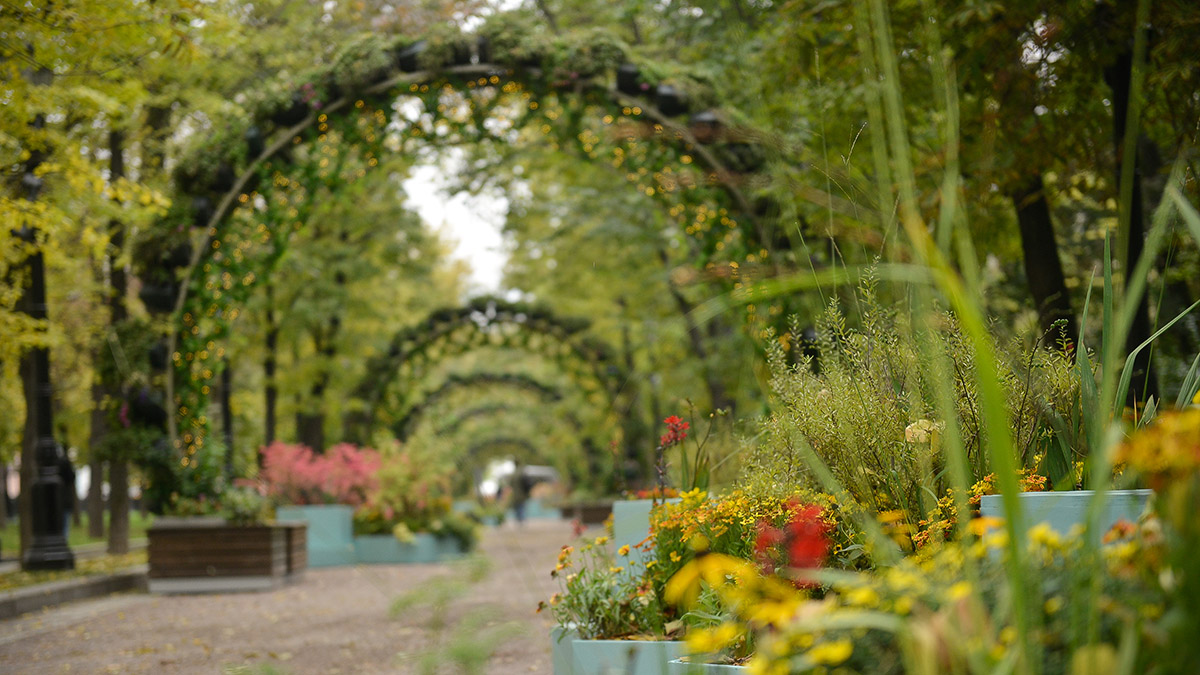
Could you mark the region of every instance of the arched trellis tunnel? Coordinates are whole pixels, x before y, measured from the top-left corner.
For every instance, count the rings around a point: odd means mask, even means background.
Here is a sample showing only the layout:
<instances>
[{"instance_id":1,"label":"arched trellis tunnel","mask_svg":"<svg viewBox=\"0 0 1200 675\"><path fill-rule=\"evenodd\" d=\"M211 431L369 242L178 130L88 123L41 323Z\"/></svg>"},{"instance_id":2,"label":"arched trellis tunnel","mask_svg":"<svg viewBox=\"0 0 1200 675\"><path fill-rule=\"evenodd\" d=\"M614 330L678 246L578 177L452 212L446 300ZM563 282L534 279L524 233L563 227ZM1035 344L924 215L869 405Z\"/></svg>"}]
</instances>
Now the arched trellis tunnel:
<instances>
[{"instance_id":1,"label":"arched trellis tunnel","mask_svg":"<svg viewBox=\"0 0 1200 675\"><path fill-rule=\"evenodd\" d=\"M689 127L671 119L688 111L685 102L668 88L645 82L635 66L621 64L627 52L619 43L585 45L533 55L504 50L503 40L469 45L460 37L447 41L391 42L368 40L349 46L339 62L353 65L312 75L320 84L307 90L318 94L266 97L250 105L250 118L225 130L196 157L182 161L177 184L180 196L166 223L204 227L191 252L170 236L162 238L159 266L170 271L186 258L185 282L175 290L170 274L149 280L142 297L172 311L176 329L168 334L168 349L174 368L168 371L167 392L178 413L169 417L170 434L186 458L204 445L208 384L222 366L213 359L214 347L249 292L255 276L240 248L221 250L235 209L254 204L257 187L281 180L278 166L287 165L293 147L338 132L363 144L362 155L371 166L380 152L403 150L403 143L415 138L425 142L442 122L479 142L504 140L503 135L488 132L488 115L514 102L520 118L513 126L541 123L575 145L582 154L596 159L595 148L606 140L584 124L584 108L538 104L542 101L577 101L616 112L603 116L603 125L614 125L615 152L628 159L634 152L616 152L648 136L659 140L656 151L641 153L645 165L629 175L632 182L671 205L671 216L687 221L690 209L720 217L719 238L708 237L709 225L688 226L688 233L705 240L706 251L720 250L735 232L744 232L744 248L770 247L771 238L754 226L755 210L741 190L740 174L758 168L762 153L746 140L753 136L724 128L718 114ZM424 111L397 131L385 111L398 96L412 96L423 103ZM378 389L366 391L365 418L370 425L384 398ZM602 382L622 379L609 363L596 379ZM386 358L418 355L401 343ZM442 100L455 95L459 105L453 111ZM387 148L386 139L401 138L399 148ZM618 69L615 89L607 78ZM609 385L603 387L611 396L621 392ZM620 118L643 121L620 123Z\"/></svg>"},{"instance_id":2,"label":"arched trellis tunnel","mask_svg":"<svg viewBox=\"0 0 1200 675\"><path fill-rule=\"evenodd\" d=\"M614 458L601 455L597 449L605 446L605 439L597 436L609 431L607 415L598 415L586 426L557 386L546 384L528 375L484 372L450 377L424 395L395 430L402 441L438 447L440 454L455 457L461 454L461 448L475 442L478 438L502 432L532 439L539 449L541 462L554 466L571 485L607 490L614 479ZM469 407L462 406L462 399L485 401Z\"/></svg>"},{"instance_id":3,"label":"arched trellis tunnel","mask_svg":"<svg viewBox=\"0 0 1200 675\"><path fill-rule=\"evenodd\" d=\"M559 317L543 307L493 298L478 298L464 307L436 310L423 322L396 335L385 353L369 362L366 379L356 388L355 395L365 407L347 427L349 436L353 437L377 426L397 428L420 401L420 384L426 377L431 363L478 349L492 347L516 348L551 360L590 398L599 398L603 406L618 413L628 413L627 375L615 358L613 350L603 343L584 334L589 322L581 319Z\"/></svg>"},{"instance_id":4,"label":"arched trellis tunnel","mask_svg":"<svg viewBox=\"0 0 1200 675\"><path fill-rule=\"evenodd\" d=\"M543 404L552 404L563 400L563 392L557 387L522 373L498 373L480 372L463 375L455 374L448 377L434 389L423 391L415 398L413 403L393 425L392 429L400 440L405 440L411 433L418 420L431 408L456 391L473 387L516 389L531 393ZM486 414L491 409L485 408L475 414ZM460 420L467 417L465 413L455 417Z\"/></svg>"}]
</instances>

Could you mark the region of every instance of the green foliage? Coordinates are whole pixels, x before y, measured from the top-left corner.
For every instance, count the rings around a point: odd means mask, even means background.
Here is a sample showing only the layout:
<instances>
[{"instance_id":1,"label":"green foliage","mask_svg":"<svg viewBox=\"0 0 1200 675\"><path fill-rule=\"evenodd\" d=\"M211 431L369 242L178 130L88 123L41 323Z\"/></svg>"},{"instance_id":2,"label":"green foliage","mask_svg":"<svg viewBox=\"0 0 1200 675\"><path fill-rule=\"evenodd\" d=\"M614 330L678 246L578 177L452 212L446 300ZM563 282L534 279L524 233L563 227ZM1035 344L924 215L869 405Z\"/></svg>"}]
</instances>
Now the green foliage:
<instances>
[{"instance_id":1,"label":"green foliage","mask_svg":"<svg viewBox=\"0 0 1200 675\"><path fill-rule=\"evenodd\" d=\"M771 345L768 353L777 408L764 423L763 432L745 460L746 488L757 494L787 495L801 488L822 489L798 453L796 443L807 443L857 501L877 512L899 509L914 526L947 488L944 411L937 405L934 386L935 369L924 350L932 349L950 365L955 420L962 431L961 441L974 484L993 470L984 448L983 422L976 382L975 355L952 313L938 312L931 325L915 325L903 305L886 307L879 300L875 283L869 275L859 287L856 303L861 326L853 329L837 302L832 302L818 326L815 343L819 357L804 356L798 364L789 364L780 341L804 340L799 328ZM1022 356L1000 356L1001 382L1007 397L1009 421L1015 437L1023 444L1020 458L1026 466L1042 471L1043 447L1056 441L1048 415L1079 421L1078 388L1070 359L1060 351L1038 349ZM1070 447L1071 464L1086 453L1086 444ZM1077 434L1067 438L1079 443Z\"/></svg>"},{"instance_id":2,"label":"green foliage","mask_svg":"<svg viewBox=\"0 0 1200 675\"><path fill-rule=\"evenodd\" d=\"M224 491L221 496L219 513L231 524L241 526L259 525L267 521L271 513L270 502L256 490L250 487L232 487Z\"/></svg>"}]
</instances>

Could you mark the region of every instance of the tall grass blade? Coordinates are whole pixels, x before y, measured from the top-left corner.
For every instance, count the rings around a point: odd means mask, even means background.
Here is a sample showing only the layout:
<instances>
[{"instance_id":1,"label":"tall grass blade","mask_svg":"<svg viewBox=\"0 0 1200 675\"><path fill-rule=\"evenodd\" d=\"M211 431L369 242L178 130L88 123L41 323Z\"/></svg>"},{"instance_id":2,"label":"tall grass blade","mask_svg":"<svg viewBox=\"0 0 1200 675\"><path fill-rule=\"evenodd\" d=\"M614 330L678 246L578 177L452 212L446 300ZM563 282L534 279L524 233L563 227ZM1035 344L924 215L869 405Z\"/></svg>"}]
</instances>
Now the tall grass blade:
<instances>
[{"instance_id":1,"label":"tall grass blade","mask_svg":"<svg viewBox=\"0 0 1200 675\"><path fill-rule=\"evenodd\" d=\"M1113 281L1111 246L1111 234L1106 231L1104 245L1103 274L1103 295L1100 352L1101 363L1105 363L1109 356L1109 348L1113 346L1113 335L1116 329L1114 322L1114 296L1116 291Z\"/></svg>"},{"instance_id":2,"label":"tall grass blade","mask_svg":"<svg viewBox=\"0 0 1200 675\"><path fill-rule=\"evenodd\" d=\"M1084 336L1089 312L1091 291L1094 284L1094 277L1093 283L1089 283L1082 315L1076 349L1076 369L1080 384L1080 400L1086 446L1090 450L1099 447L1101 421L1097 415L1099 397L1091 360L1084 340ZM1111 267L1106 258L1105 269L1104 309L1105 327L1111 321L1108 286L1111 275ZM1106 252L1108 249L1108 240L1106 236Z\"/></svg>"},{"instance_id":3,"label":"tall grass blade","mask_svg":"<svg viewBox=\"0 0 1200 675\"><path fill-rule=\"evenodd\" d=\"M1124 401L1131 383L1134 360L1140 352L1146 348L1175 324L1197 307L1200 306L1200 299L1177 315L1134 349L1130 353L1126 359L1118 387L1116 400L1118 404Z\"/></svg>"},{"instance_id":4,"label":"tall grass blade","mask_svg":"<svg viewBox=\"0 0 1200 675\"><path fill-rule=\"evenodd\" d=\"M1200 390L1200 354L1198 354L1184 379L1174 405L1176 409L1181 409L1190 404Z\"/></svg>"}]
</instances>

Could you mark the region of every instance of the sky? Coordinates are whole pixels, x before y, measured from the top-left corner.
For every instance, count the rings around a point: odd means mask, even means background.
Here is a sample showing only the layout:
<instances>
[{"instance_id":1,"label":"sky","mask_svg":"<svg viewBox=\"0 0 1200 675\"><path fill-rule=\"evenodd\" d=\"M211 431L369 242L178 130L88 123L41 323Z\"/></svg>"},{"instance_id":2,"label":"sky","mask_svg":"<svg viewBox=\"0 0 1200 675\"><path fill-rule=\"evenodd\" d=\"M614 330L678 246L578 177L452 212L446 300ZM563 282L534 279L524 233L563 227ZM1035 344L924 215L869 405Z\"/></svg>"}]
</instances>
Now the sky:
<instances>
[{"instance_id":1,"label":"sky","mask_svg":"<svg viewBox=\"0 0 1200 675\"><path fill-rule=\"evenodd\" d=\"M415 210L432 228L441 232L454 244L453 258L465 261L471 268L468 284L468 295L500 294L503 272L508 255L504 248L501 232L509 202L503 195L492 193L471 194L460 192L452 195L447 192L447 175L453 175L458 164L462 162L460 153L448 153L437 163L420 164L414 167L403 185L407 196L406 207Z\"/></svg>"}]
</instances>

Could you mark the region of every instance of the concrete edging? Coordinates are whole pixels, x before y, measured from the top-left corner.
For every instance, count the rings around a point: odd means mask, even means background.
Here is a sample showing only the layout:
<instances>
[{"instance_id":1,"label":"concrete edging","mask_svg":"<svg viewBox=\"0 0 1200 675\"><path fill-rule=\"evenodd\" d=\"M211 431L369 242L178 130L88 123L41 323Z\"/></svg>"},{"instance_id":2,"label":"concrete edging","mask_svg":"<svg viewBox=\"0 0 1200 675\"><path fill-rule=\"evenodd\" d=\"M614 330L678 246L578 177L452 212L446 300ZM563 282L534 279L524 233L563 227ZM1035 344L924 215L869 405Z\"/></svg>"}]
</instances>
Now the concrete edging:
<instances>
[{"instance_id":1,"label":"concrete edging","mask_svg":"<svg viewBox=\"0 0 1200 675\"><path fill-rule=\"evenodd\" d=\"M0 620L14 618L23 614L59 604L103 596L118 592L133 591L145 592L147 588L148 565L143 565L112 574L71 579L15 589L0 593Z\"/></svg>"}]
</instances>

